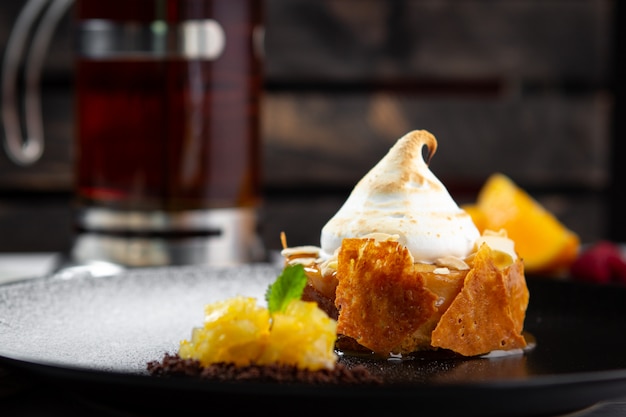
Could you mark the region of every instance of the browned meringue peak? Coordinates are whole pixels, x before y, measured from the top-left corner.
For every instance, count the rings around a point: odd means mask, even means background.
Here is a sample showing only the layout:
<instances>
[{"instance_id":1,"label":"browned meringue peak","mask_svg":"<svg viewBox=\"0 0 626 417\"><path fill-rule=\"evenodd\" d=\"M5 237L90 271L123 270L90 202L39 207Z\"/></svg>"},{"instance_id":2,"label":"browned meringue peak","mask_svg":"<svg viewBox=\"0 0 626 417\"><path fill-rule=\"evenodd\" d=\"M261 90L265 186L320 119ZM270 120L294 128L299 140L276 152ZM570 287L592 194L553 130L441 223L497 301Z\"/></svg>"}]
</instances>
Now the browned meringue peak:
<instances>
[{"instance_id":1,"label":"browned meringue peak","mask_svg":"<svg viewBox=\"0 0 626 417\"><path fill-rule=\"evenodd\" d=\"M447 256L463 258L471 252L480 234L469 215L457 205L446 188L428 167L428 163L437 150L437 139L426 130L414 130L401 137L384 157L359 181L344 204L321 230L321 247L323 256L332 256L344 238L361 237L374 233L396 235L399 242L407 247L416 262L432 263ZM427 161L423 156L423 146L428 148Z\"/></svg>"}]
</instances>

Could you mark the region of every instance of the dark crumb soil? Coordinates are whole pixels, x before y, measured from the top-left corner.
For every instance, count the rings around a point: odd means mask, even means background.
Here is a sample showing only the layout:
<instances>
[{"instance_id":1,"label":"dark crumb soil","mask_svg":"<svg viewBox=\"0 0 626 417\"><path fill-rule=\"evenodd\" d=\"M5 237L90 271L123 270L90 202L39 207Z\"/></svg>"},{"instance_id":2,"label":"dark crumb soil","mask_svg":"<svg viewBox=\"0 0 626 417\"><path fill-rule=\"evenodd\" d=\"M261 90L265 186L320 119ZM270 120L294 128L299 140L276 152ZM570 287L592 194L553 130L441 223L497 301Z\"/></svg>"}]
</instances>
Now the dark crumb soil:
<instances>
[{"instance_id":1,"label":"dark crumb soil","mask_svg":"<svg viewBox=\"0 0 626 417\"><path fill-rule=\"evenodd\" d=\"M147 370L151 375L160 377L177 376L183 376L199 378L215 381L246 381L284 383L300 383L316 385L350 385L361 384L378 385L382 384L382 378L371 374L364 366L347 367L339 362L331 371L326 369L315 371L303 370L291 365L277 364L262 366L255 365L237 366L231 363L219 363L203 368L198 361L190 359L182 359L176 354L165 354L161 361L152 361L147 364Z\"/></svg>"}]
</instances>

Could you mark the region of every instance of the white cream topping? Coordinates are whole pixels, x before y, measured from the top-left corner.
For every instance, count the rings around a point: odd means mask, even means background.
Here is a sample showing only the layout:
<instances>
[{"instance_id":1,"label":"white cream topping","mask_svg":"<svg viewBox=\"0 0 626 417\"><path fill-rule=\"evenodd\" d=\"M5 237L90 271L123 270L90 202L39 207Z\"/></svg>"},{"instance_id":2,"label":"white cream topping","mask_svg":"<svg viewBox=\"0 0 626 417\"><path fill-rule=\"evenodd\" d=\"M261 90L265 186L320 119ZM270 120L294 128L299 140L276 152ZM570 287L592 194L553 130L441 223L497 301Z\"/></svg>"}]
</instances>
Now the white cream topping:
<instances>
[{"instance_id":1,"label":"white cream topping","mask_svg":"<svg viewBox=\"0 0 626 417\"><path fill-rule=\"evenodd\" d=\"M416 262L433 263L439 258L450 256L465 258L473 249L480 234L469 215L456 204L445 187L428 167L428 162L437 149L437 141L428 131L420 130L411 132L399 139L389 151L357 184L341 208L327 223L321 231L321 242L322 256L329 257L339 248L343 239L353 237L359 238L374 233L397 235L397 240L408 248ZM429 149L428 161L424 160L422 151L425 145Z\"/></svg>"}]
</instances>

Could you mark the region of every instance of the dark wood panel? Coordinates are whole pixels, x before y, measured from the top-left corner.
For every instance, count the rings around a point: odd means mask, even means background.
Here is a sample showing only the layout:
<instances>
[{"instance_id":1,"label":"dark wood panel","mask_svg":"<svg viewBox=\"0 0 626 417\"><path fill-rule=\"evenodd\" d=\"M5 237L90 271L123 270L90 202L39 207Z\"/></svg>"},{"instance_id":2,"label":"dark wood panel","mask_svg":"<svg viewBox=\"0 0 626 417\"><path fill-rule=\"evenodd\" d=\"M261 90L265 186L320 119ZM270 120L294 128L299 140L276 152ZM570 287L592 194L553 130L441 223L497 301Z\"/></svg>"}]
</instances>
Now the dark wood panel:
<instances>
[{"instance_id":1,"label":"dark wood panel","mask_svg":"<svg viewBox=\"0 0 626 417\"><path fill-rule=\"evenodd\" d=\"M616 6L615 17L616 32L614 39L614 58L615 64L614 73L614 87L613 91L614 103L614 110L611 124L612 132L612 143L610 155L610 164L612 171L608 220L611 225L608 236L612 240L620 242L626 242L626 189L626 166L624 162L626 155L626 83L623 79L623 75L626 71L626 57L624 53L626 46L626 5L623 1Z\"/></svg>"},{"instance_id":2,"label":"dark wood panel","mask_svg":"<svg viewBox=\"0 0 626 417\"><path fill-rule=\"evenodd\" d=\"M357 79L394 78L423 78L470 79L483 78L530 79L542 83L558 83L567 80L596 83L607 83L612 47L614 0L448 0L264 0L266 28L266 74L272 80L299 79L318 79L350 81ZM46 59L45 77L69 77L73 72L71 10L63 18L53 37ZM20 9L25 1L0 4L0 52L4 53L4 47Z\"/></svg>"},{"instance_id":3,"label":"dark wood panel","mask_svg":"<svg viewBox=\"0 0 626 417\"><path fill-rule=\"evenodd\" d=\"M526 186L577 186L601 189L607 185L609 174L608 158L610 145L608 127L610 119L610 98L603 94L567 97L551 94L496 99L470 98L461 99L429 97L398 96L391 94L354 94L337 96L316 94L285 94L267 96L263 120L265 136L265 181L270 186L293 187L347 187L353 184L383 156L396 139L413 129L427 129L438 138L439 148L431 163L432 170L444 180L459 183L482 183L487 176L496 171L505 173Z\"/></svg>"},{"instance_id":4,"label":"dark wood panel","mask_svg":"<svg viewBox=\"0 0 626 417\"><path fill-rule=\"evenodd\" d=\"M528 0L499 1L487 0L431 0L427 1L411 0L267 0L267 27L266 31L267 73L271 79L336 79L347 80L380 78L435 78L472 80L495 77L504 81L528 80L541 83L561 83L565 81L577 81L594 84L607 82L610 63L613 1L607 0L560 0L550 1Z\"/></svg>"}]
</instances>

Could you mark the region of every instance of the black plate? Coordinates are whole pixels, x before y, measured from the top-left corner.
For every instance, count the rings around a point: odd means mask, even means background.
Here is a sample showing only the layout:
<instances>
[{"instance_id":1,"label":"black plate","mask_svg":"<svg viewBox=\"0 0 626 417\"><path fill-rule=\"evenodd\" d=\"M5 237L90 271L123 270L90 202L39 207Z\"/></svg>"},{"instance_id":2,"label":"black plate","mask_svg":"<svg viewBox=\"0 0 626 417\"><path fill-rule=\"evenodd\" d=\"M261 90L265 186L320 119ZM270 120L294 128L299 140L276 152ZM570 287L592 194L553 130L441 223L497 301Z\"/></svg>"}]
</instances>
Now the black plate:
<instances>
[{"instance_id":1,"label":"black plate","mask_svg":"<svg viewBox=\"0 0 626 417\"><path fill-rule=\"evenodd\" d=\"M0 286L0 359L7 365L36 374L92 400L146 413L156 411L178 412L205 407L225 406L234 411L244 411L254 404L274 412L293 411L300 415L320 415L329 411L357 413L362 409L370 413L413 410L415 415L535 416L569 412L606 400L626 395L626 288L588 285L545 278L528 277L531 298L526 320L526 329L536 340L536 346L523 354L500 357L462 359L429 355L400 361L375 360L371 358L341 358L349 365L360 362L385 378L388 383L374 387L343 387L242 383L213 383L191 379L167 379L148 376L146 362L161 359L166 352L175 353L179 340L189 338L191 329L202 322L204 304L236 295L255 296L262 302L265 289L280 271L276 266L262 264L223 268L183 267L133 270L109 277L60 274Z\"/></svg>"}]
</instances>

